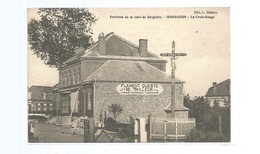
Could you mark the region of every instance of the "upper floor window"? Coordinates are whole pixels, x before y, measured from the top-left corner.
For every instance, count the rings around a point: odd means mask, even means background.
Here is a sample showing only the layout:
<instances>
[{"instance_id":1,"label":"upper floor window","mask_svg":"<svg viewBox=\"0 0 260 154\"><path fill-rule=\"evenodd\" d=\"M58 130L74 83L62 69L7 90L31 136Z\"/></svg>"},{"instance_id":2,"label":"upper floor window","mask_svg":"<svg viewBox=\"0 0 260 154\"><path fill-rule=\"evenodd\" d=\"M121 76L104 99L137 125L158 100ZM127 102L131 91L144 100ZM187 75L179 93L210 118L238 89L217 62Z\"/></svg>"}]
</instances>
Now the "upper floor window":
<instances>
[{"instance_id":1,"label":"upper floor window","mask_svg":"<svg viewBox=\"0 0 260 154\"><path fill-rule=\"evenodd\" d=\"M52 93L49 93L48 95L51 100L52 98Z\"/></svg>"},{"instance_id":2,"label":"upper floor window","mask_svg":"<svg viewBox=\"0 0 260 154\"><path fill-rule=\"evenodd\" d=\"M75 71L76 70L73 70L72 81L73 81L73 85L76 84L76 79L75 76L76 78Z\"/></svg>"},{"instance_id":3,"label":"upper floor window","mask_svg":"<svg viewBox=\"0 0 260 154\"><path fill-rule=\"evenodd\" d=\"M77 72L77 83L81 82L80 81L80 69L78 67Z\"/></svg>"},{"instance_id":4,"label":"upper floor window","mask_svg":"<svg viewBox=\"0 0 260 154\"><path fill-rule=\"evenodd\" d=\"M60 80L61 86L62 88L64 86L63 75L61 73L61 79L60 77L61 82Z\"/></svg>"},{"instance_id":5,"label":"upper floor window","mask_svg":"<svg viewBox=\"0 0 260 154\"><path fill-rule=\"evenodd\" d=\"M69 70L68 73L68 78L67 83L68 81L67 85L70 86L72 84L70 82L71 78L71 74Z\"/></svg>"},{"instance_id":6,"label":"upper floor window","mask_svg":"<svg viewBox=\"0 0 260 154\"><path fill-rule=\"evenodd\" d=\"M67 85L67 73L65 73L64 83L64 87L68 86Z\"/></svg>"},{"instance_id":7,"label":"upper floor window","mask_svg":"<svg viewBox=\"0 0 260 154\"><path fill-rule=\"evenodd\" d=\"M41 93L42 99L46 99L46 95L48 95L46 93L42 93L42 95Z\"/></svg>"}]
</instances>

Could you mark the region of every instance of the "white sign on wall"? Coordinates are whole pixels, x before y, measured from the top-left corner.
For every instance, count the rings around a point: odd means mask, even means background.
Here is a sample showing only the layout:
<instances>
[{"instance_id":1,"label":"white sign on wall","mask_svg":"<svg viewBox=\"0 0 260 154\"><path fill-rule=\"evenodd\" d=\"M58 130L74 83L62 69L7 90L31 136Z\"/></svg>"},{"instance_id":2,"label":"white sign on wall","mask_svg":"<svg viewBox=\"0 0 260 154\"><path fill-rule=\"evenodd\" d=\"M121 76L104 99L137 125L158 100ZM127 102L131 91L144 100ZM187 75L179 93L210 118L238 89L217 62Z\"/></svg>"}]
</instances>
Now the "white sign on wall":
<instances>
[{"instance_id":1,"label":"white sign on wall","mask_svg":"<svg viewBox=\"0 0 260 154\"><path fill-rule=\"evenodd\" d=\"M163 92L163 88L160 84L156 83L122 83L117 86L117 92L123 95L158 95Z\"/></svg>"}]
</instances>

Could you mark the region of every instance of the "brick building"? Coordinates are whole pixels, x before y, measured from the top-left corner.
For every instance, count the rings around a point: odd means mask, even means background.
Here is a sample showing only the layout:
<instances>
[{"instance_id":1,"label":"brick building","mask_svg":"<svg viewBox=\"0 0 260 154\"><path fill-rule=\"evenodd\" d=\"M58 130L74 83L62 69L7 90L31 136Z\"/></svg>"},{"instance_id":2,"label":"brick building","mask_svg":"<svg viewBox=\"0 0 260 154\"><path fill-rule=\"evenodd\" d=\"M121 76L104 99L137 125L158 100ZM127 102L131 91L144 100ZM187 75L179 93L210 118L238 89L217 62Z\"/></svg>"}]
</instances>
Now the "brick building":
<instances>
[{"instance_id":1,"label":"brick building","mask_svg":"<svg viewBox=\"0 0 260 154\"><path fill-rule=\"evenodd\" d=\"M208 101L211 106L214 106L214 103L218 103L219 106L222 107L226 106L229 101L230 104L230 79L228 79L222 82L217 84L217 82L213 82L213 86L209 88L205 96L206 100Z\"/></svg>"},{"instance_id":2,"label":"brick building","mask_svg":"<svg viewBox=\"0 0 260 154\"><path fill-rule=\"evenodd\" d=\"M52 87L46 86L30 86L32 87L28 88L28 113L40 113L51 114L54 110L54 105L52 101Z\"/></svg>"},{"instance_id":3,"label":"brick building","mask_svg":"<svg viewBox=\"0 0 260 154\"><path fill-rule=\"evenodd\" d=\"M56 86L54 95L60 95L60 103L57 101L57 106L58 112L62 115L69 115L73 110L73 115L78 116L85 115L98 119L100 114L107 110L109 105L115 103L120 103L124 108L124 112L120 115L119 120L126 123L130 116L137 117L146 117L150 113L156 117L165 117L167 108L169 106L171 99L171 76L165 73L166 60L161 59L154 54L148 51L147 46L147 40L143 39L139 39L139 46L136 45L113 33L105 35L102 32L99 37L99 40L87 49L77 49L75 56L66 61L63 66L59 69L59 86ZM176 79L176 98L177 105L176 116L185 117L186 113L178 114L181 112L186 112L189 110L183 106L183 81ZM183 110L178 110L179 106Z\"/></svg>"}]
</instances>

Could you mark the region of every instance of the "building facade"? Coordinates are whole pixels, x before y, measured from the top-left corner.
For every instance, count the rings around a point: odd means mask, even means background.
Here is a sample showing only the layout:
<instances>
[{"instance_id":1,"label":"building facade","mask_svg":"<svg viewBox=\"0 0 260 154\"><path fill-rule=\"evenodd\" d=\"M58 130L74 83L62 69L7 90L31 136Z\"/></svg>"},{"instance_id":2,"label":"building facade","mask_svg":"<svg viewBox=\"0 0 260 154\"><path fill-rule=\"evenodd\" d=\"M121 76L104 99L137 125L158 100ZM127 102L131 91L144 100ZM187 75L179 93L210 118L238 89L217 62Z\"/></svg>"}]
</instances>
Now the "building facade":
<instances>
[{"instance_id":1,"label":"building facade","mask_svg":"<svg viewBox=\"0 0 260 154\"><path fill-rule=\"evenodd\" d=\"M55 104L53 104L52 99L52 87L44 86L31 86L28 90L28 113L37 113L52 114L55 109Z\"/></svg>"},{"instance_id":2,"label":"building facade","mask_svg":"<svg viewBox=\"0 0 260 154\"><path fill-rule=\"evenodd\" d=\"M171 76L165 73L166 64L166 60L161 59L147 50L147 40L143 39L139 39L139 46L136 45L113 33L105 35L102 32L99 37L99 40L87 49L77 49L75 56L66 61L63 66L59 70L59 84L55 89L55 95L60 95L60 107L57 106L58 113L61 115L88 116L97 119L105 112L108 110L108 105L115 103L122 104L124 111L119 117L119 121L128 122L129 116L138 117L146 117L150 113L156 117L165 117L167 108L169 106L171 99ZM176 101L179 106L183 107L183 81L176 79Z\"/></svg>"},{"instance_id":3,"label":"building facade","mask_svg":"<svg viewBox=\"0 0 260 154\"><path fill-rule=\"evenodd\" d=\"M222 82L217 84L217 82L213 82L213 86L209 88L205 96L206 99L210 105L210 106L219 105L220 107L224 107L228 105L230 105L230 79L228 79Z\"/></svg>"}]
</instances>

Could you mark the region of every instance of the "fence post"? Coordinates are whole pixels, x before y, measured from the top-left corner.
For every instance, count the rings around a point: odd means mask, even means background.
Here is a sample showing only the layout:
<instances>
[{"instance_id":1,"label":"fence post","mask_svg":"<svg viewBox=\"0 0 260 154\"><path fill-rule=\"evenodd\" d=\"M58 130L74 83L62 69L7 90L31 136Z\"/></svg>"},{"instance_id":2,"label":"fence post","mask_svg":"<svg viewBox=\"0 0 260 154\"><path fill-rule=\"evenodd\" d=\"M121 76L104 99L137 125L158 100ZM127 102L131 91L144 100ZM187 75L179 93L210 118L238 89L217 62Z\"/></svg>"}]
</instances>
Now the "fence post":
<instances>
[{"instance_id":1,"label":"fence post","mask_svg":"<svg viewBox=\"0 0 260 154\"><path fill-rule=\"evenodd\" d=\"M139 137L140 133L139 135L139 129L138 131L139 127L139 123L137 119L135 117L134 122L134 140L135 142L139 142Z\"/></svg>"},{"instance_id":2,"label":"fence post","mask_svg":"<svg viewBox=\"0 0 260 154\"><path fill-rule=\"evenodd\" d=\"M95 142L95 133L94 128L95 128L94 124L95 126L94 120L93 118L89 118L85 120L84 121L84 143L91 143Z\"/></svg>"},{"instance_id":3,"label":"fence post","mask_svg":"<svg viewBox=\"0 0 260 154\"><path fill-rule=\"evenodd\" d=\"M219 120L219 133L222 134L222 124L221 115L218 116Z\"/></svg>"},{"instance_id":4,"label":"fence post","mask_svg":"<svg viewBox=\"0 0 260 154\"><path fill-rule=\"evenodd\" d=\"M175 127L176 131L175 129L176 133L176 140L178 143L178 124L176 118L175 121Z\"/></svg>"},{"instance_id":5,"label":"fence post","mask_svg":"<svg viewBox=\"0 0 260 154\"><path fill-rule=\"evenodd\" d=\"M145 118L138 118L139 127L138 131L139 129L138 135L139 133L139 141L142 143L146 143L147 141L147 134L145 128Z\"/></svg>"},{"instance_id":6,"label":"fence post","mask_svg":"<svg viewBox=\"0 0 260 154\"><path fill-rule=\"evenodd\" d=\"M164 136L163 137L165 143L167 136L167 121L168 120L164 119L164 131L163 129L164 135L163 133Z\"/></svg>"},{"instance_id":7,"label":"fence post","mask_svg":"<svg viewBox=\"0 0 260 154\"><path fill-rule=\"evenodd\" d=\"M151 112L148 116L148 123L147 136L147 141L150 142L151 140Z\"/></svg>"}]
</instances>

